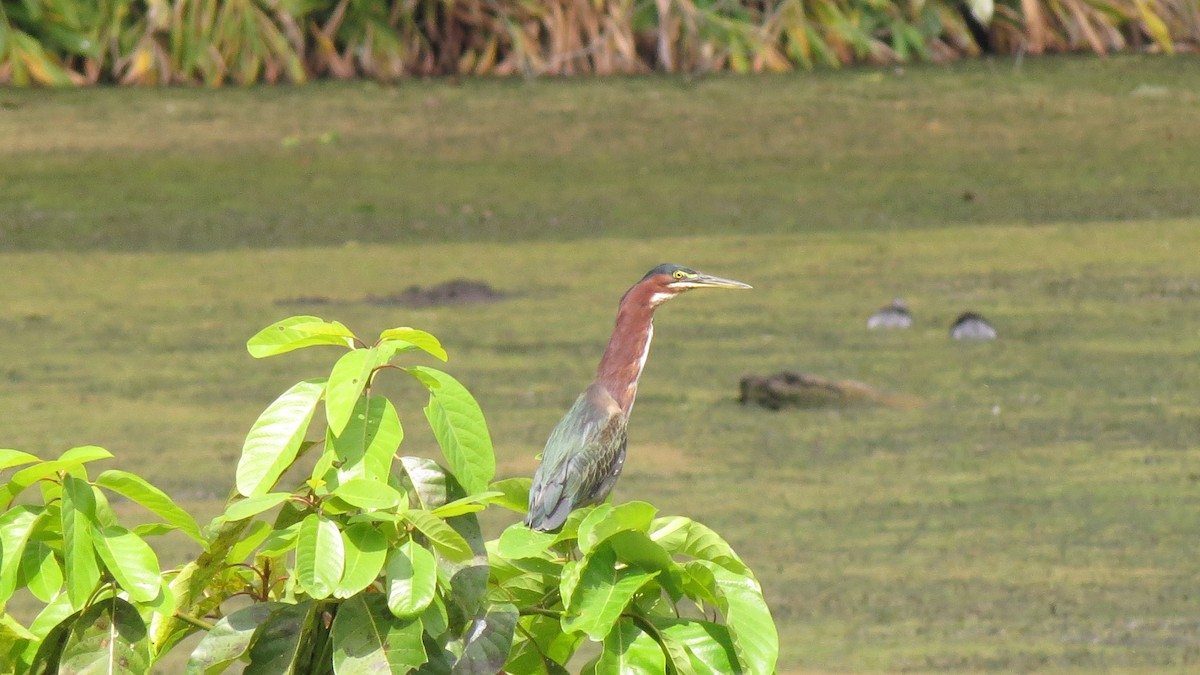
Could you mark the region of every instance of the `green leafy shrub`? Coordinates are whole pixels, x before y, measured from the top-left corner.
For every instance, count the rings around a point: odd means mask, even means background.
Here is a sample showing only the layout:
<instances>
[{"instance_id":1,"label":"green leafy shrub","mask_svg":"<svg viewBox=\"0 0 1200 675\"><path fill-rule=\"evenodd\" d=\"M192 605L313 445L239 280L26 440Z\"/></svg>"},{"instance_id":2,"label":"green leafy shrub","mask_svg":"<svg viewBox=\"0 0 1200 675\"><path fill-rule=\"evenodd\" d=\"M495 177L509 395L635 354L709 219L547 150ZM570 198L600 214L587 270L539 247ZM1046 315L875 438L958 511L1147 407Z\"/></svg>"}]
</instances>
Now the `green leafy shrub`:
<instances>
[{"instance_id":1,"label":"green leafy shrub","mask_svg":"<svg viewBox=\"0 0 1200 675\"><path fill-rule=\"evenodd\" d=\"M561 673L583 658L583 673L773 673L778 650L775 627L755 577L727 543L709 528L682 517L659 517L650 504L637 502L580 509L558 533L535 532L518 523L486 543L476 513L491 506L524 512L529 479L496 480L491 440L482 412L470 393L452 376L433 367L392 364L398 357L420 351L444 361L447 353L431 334L408 328L387 329L369 346L338 322L301 315L273 324L250 339L247 349L259 359L322 344L346 349L326 377L302 380L268 406L248 433L235 475L235 491L222 514L204 529L164 493L131 472L108 470L90 479L91 463L112 457L105 449L81 446L49 461L15 450L0 450L0 470L17 469L0 490L0 602L24 588L45 605L28 627L6 612L0 615L0 670L7 672L90 672L118 664L121 672L143 672L191 633L206 633L187 660L187 673L212 674L243 661L247 673L497 673ZM376 376L393 369L407 374L430 394L424 413L445 461L396 454L404 434L392 401L371 392ZM204 548L198 558L180 569L164 571L147 539L177 529ZM158 521L130 529L121 526L107 501L114 495L134 501L156 516ZM280 479L310 452L316 463L298 488L280 489ZM589 638L600 649L571 661Z\"/></svg>"}]
</instances>

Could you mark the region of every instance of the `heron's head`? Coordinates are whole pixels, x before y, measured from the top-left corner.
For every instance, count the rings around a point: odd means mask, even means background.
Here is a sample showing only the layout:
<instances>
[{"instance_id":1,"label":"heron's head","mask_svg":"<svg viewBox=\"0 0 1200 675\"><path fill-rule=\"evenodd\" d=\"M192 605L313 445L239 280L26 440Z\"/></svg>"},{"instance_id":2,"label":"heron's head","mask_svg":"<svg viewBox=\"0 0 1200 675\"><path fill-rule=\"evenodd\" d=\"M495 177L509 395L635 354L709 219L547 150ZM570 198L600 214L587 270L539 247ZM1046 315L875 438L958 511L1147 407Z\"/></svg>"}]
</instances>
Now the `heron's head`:
<instances>
[{"instance_id":1,"label":"heron's head","mask_svg":"<svg viewBox=\"0 0 1200 675\"><path fill-rule=\"evenodd\" d=\"M699 288L732 288L747 289L752 288L749 284L700 272L677 264L662 264L649 271L631 290L644 289L651 305L655 306L684 292Z\"/></svg>"}]
</instances>

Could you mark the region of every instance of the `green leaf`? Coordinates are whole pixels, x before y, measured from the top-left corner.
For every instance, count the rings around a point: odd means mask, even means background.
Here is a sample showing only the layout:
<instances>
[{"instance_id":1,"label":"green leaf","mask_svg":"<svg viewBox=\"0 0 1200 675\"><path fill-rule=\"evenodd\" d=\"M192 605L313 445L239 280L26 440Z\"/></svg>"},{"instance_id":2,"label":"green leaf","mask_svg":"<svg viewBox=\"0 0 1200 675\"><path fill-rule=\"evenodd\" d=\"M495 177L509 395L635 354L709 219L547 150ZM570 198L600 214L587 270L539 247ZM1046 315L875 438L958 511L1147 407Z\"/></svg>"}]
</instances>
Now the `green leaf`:
<instances>
[{"instance_id":1,"label":"green leaf","mask_svg":"<svg viewBox=\"0 0 1200 675\"><path fill-rule=\"evenodd\" d=\"M239 541L230 548L226 558L227 564L237 564L245 561L266 539L272 533L273 529L270 524L259 519L249 524Z\"/></svg>"},{"instance_id":2,"label":"green leaf","mask_svg":"<svg viewBox=\"0 0 1200 675\"><path fill-rule=\"evenodd\" d=\"M622 675L661 675L667 672L665 655L660 645L629 618L622 618L604 639L602 652L591 668L583 670L584 674L601 675L618 672ZM732 675L733 671L711 671L728 675ZM687 672L705 672L703 671L683 671Z\"/></svg>"},{"instance_id":3,"label":"green leaf","mask_svg":"<svg viewBox=\"0 0 1200 675\"><path fill-rule=\"evenodd\" d=\"M450 518L482 510L495 498L503 494L497 491L489 491L479 493L447 503L432 510L433 515L442 518Z\"/></svg>"},{"instance_id":4,"label":"green leaf","mask_svg":"<svg viewBox=\"0 0 1200 675\"><path fill-rule=\"evenodd\" d=\"M708 568L713 574L719 603L718 607L723 615L738 656L747 671L755 673L773 672L777 661L779 646L776 628L758 583L752 578L734 573L717 563L701 559L698 564Z\"/></svg>"},{"instance_id":5,"label":"green leaf","mask_svg":"<svg viewBox=\"0 0 1200 675\"><path fill-rule=\"evenodd\" d=\"M650 529L650 537L673 555L684 555L713 562L734 573L751 576L750 570L741 560L728 543L708 527L684 517L673 516L655 519Z\"/></svg>"},{"instance_id":6,"label":"green leaf","mask_svg":"<svg viewBox=\"0 0 1200 675\"><path fill-rule=\"evenodd\" d=\"M40 462L17 471L10 480L0 491L0 508L6 508L16 496L34 483L60 472L67 472L77 468L86 463L113 457L106 449L95 446L81 446L66 451L56 460Z\"/></svg>"},{"instance_id":7,"label":"green leaf","mask_svg":"<svg viewBox=\"0 0 1200 675\"><path fill-rule=\"evenodd\" d=\"M400 461L404 471L403 478L407 479L405 489L411 493L415 493L417 500L423 509L431 511L461 496L461 488L455 484L445 469L431 459L422 457L401 457Z\"/></svg>"},{"instance_id":8,"label":"green leaf","mask_svg":"<svg viewBox=\"0 0 1200 675\"><path fill-rule=\"evenodd\" d=\"M444 362L448 360L448 355L436 337L426 332L406 327L387 329L380 336L380 341L394 342L401 343L396 350L397 352L419 349L428 353Z\"/></svg>"},{"instance_id":9,"label":"green leaf","mask_svg":"<svg viewBox=\"0 0 1200 675\"><path fill-rule=\"evenodd\" d=\"M162 491L141 477L131 473L115 469L105 471L96 478L95 485L113 491L139 504L174 526L202 545L206 543L195 520Z\"/></svg>"},{"instance_id":10,"label":"green leaf","mask_svg":"<svg viewBox=\"0 0 1200 675\"><path fill-rule=\"evenodd\" d=\"M32 594L44 603L48 603L61 591L64 580L61 566L51 547L44 542L32 541L27 544L21 558L20 578ZM9 549L4 547L6 557ZM1 534L4 528L0 527Z\"/></svg>"},{"instance_id":11,"label":"green leaf","mask_svg":"<svg viewBox=\"0 0 1200 675\"><path fill-rule=\"evenodd\" d=\"M280 354L301 348L319 345L353 346L352 334L337 322L328 323L317 317L307 316L294 316L266 327L247 341L247 349L254 358L262 358ZM323 333L324 327L329 327L329 332Z\"/></svg>"},{"instance_id":12,"label":"green leaf","mask_svg":"<svg viewBox=\"0 0 1200 675\"><path fill-rule=\"evenodd\" d=\"M395 407L386 397L378 396L358 397L348 424L340 435L334 435L330 430L328 447L334 454L338 462L337 476L339 481L362 478L385 482L391 471L391 466L395 453L403 439L403 431Z\"/></svg>"},{"instance_id":13,"label":"green leaf","mask_svg":"<svg viewBox=\"0 0 1200 675\"><path fill-rule=\"evenodd\" d=\"M492 499L491 503L516 512L523 514L528 512L528 505L529 493L532 483L532 479L528 477L514 477L493 482L489 487L490 490L502 493L497 497Z\"/></svg>"},{"instance_id":14,"label":"green leaf","mask_svg":"<svg viewBox=\"0 0 1200 675\"><path fill-rule=\"evenodd\" d=\"M557 540L557 533L544 532L532 530L521 523L517 523L505 529L499 538L497 550L500 556L510 559L518 559L538 556L550 548Z\"/></svg>"},{"instance_id":15,"label":"green leaf","mask_svg":"<svg viewBox=\"0 0 1200 675\"><path fill-rule=\"evenodd\" d=\"M13 467L41 461L37 456L24 452L12 449L0 449L0 471L6 470Z\"/></svg>"},{"instance_id":16,"label":"green leaf","mask_svg":"<svg viewBox=\"0 0 1200 675\"><path fill-rule=\"evenodd\" d=\"M0 515L0 608L14 593L24 551L35 524L45 507L22 505L11 508Z\"/></svg>"},{"instance_id":17,"label":"green leaf","mask_svg":"<svg viewBox=\"0 0 1200 675\"><path fill-rule=\"evenodd\" d=\"M605 540L613 549L619 562L636 566L647 571L659 571L660 575L657 580L667 591L673 600L677 600L683 595L683 569L662 546L650 539L648 535L641 531L625 530L614 534Z\"/></svg>"},{"instance_id":18,"label":"green leaf","mask_svg":"<svg viewBox=\"0 0 1200 675\"><path fill-rule=\"evenodd\" d=\"M314 618L316 603L310 600L294 605L287 605L272 613L260 627L252 642L249 651L249 663L244 671L244 675L289 675L300 672L295 669L300 665L297 661L301 648L309 637Z\"/></svg>"},{"instance_id":19,"label":"green leaf","mask_svg":"<svg viewBox=\"0 0 1200 675\"><path fill-rule=\"evenodd\" d=\"M366 523L357 523L349 526L342 531L345 562L341 579L334 590L334 596L340 598L348 598L371 585L379 575L386 561L388 544L386 536L376 528Z\"/></svg>"},{"instance_id":20,"label":"green leaf","mask_svg":"<svg viewBox=\"0 0 1200 675\"><path fill-rule=\"evenodd\" d=\"M563 629L570 631L582 631L595 640L602 640L613 627L633 597L642 586L657 576L659 572L645 573L626 567L618 568L615 555L610 546L601 546L581 561L582 570L578 582L570 591L570 597L564 590L564 596L569 613L563 620Z\"/></svg>"},{"instance_id":21,"label":"green leaf","mask_svg":"<svg viewBox=\"0 0 1200 675\"><path fill-rule=\"evenodd\" d=\"M368 510L377 510L394 508L401 502L403 495L398 491L385 483L370 479L356 478L343 483L335 488L330 494L339 498L353 506Z\"/></svg>"},{"instance_id":22,"label":"green leaf","mask_svg":"<svg viewBox=\"0 0 1200 675\"><path fill-rule=\"evenodd\" d=\"M276 612L289 605L277 602L261 602L242 608L220 619L204 637L190 655L185 671L186 675L216 675L225 671L228 666L243 656L247 651L258 629Z\"/></svg>"},{"instance_id":23,"label":"green leaf","mask_svg":"<svg viewBox=\"0 0 1200 675\"><path fill-rule=\"evenodd\" d=\"M344 556L343 541L337 524L325 517L315 513L309 515L302 521L298 535L296 549L296 574L299 585L310 596L317 599L322 599L330 596L342 577L344 565Z\"/></svg>"},{"instance_id":24,"label":"green leaf","mask_svg":"<svg viewBox=\"0 0 1200 675\"><path fill-rule=\"evenodd\" d=\"M561 665L569 662L581 643L585 638L584 634L564 632L557 617L536 615L522 617L519 623L521 629L517 631L515 641L504 672L545 675L569 675L569 671Z\"/></svg>"},{"instance_id":25,"label":"green leaf","mask_svg":"<svg viewBox=\"0 0 1200 675\"><path fill-rule=\"evenodd\" d=\"M61 507L62 532L67 591L73 607L82 607L95 589L100 579L100 570L97 563L92 534L96 521L96 503L91 484L68 474L64 477Z\"/></svg>"},{"instance_id":26,"label":"green leaf","mask_svg":"<svg viewBox=\"0 0 1200 675\"><path fill-rule=\"evenodd\" d=\"M677 669L690 672L732 673L742 672L731 636L726 626L706 621L690 619L662 618L649 618L664 640L672 646L682 647L689 658L687 664L677 664Z\"/></svg>"},{"instance_id":27,"label":"green leaf","mask_svg":"<svg viewBox=\"0 0 1200 675\"><path fill-rule=\"evenodd\" d=\"M328 379L326 399L326 415L330 431L337 437L343 434L357 406L364 389L369 383L373 370L387 362L379 348L354 349L345 354L335 363Z\"/></svg>"},{"instance_id":28,"label":"green leaf","mask_svg":"<svg viewBox=\"0 0 1200 675\"><path fill-rule=\"evenodd\" d=\"M265 557L276 557L294 549L301 523L297 522L280 529L274 529L264 540L258 554Z\"/></svg>"},{"instance_id":29,"label":"green leaf","mask_svg":"<svg viewBox=\"0 0 1200 675\"><path fill-rule=\"evenodd\" d=\"M258 515L275 507L292 497L292 493L278 492L271 492L235 501L229 505L221 517L225 521L238 521Z\"/></svg>"},{"instance_id":30,"label":"green leaf","mask_svg":"<svg viewBox=\"0 0 1200 675\"><path fill-rule=\"evenodd\" d=\"M429 404L425 409L426 416L452 473L468 495L485 491L495 472L495 458L491 439L482 411L467 389L451 376L438 370L419 366L404 369L418 379L430 392Z\"/></svg>"},{"instance_id":31,"label":"green leaf","mask_svg":"<svg viewBox=\"0 0 1200 675\"><path fill-rule=\"evenodd\" d=\"M139 602L150 602L158 596L160 590L161 572L157 558L152 549L138 536L119 526L112 526L101 529L97 527L93 532L93 539L96 550L108 571L123 590L127 592L132 599Z\"/></svg>"},{"instance_id":32,"label":"green leaf","mask_svg":"<svg viewBox=\"0 0 1200 675\"><path fill-rule=\"evenodd\" d=\"M493 675L501 670L506 662L512 645L515 629L519 616L517 608L511 604L505 603L496 605L489 609L483 617L476 618L467 628L467 640L464 646L462 655L455 664L453 671L454 675Z\"/></svg>"},{"instance_id":33,"label":"green leaf","mask_svg":"<svg viewBox=\"0 0 1200 675\"><path fill-rule=\"evenodd\" d=\"M272 403L257 419L246 438L236 472L236 482L239 493L248 497L268 492L295 459L317 405L325 391L324 379L313 379L297 383Z\"/></svg>"},{"instance_id":34,"label":"green leaf","mask_svg":"<svg viewBox=\"0 0 1200 675\"><path fill-rule=\"evenodd\" d=\"M408 510L403 513L404 518L425 536L434 547L444 556L451 561L460 562L471 559L474 555L471 546L464 537L443 520L426 511L418 510Z\"/></svg>"},{"instance_id":35,"label":"green leaf","mask_svg":"<svg viewBox=\"0 0 1200 675\"><path fill-rule=\"evenodd\" d=\"M113 458L112 454L102 447L89 445L72 448L64 452L56 461L61 463L65 469L71 466L76 466L95 461Z\"/></svg>"},{"instance_id":36,"label":"green leaf","mask_svg":"<svg viewBox=\"0 0 1200 675\"><path fill-rule=\"evenodd\" d=\"M91 606L73 621L59 661L59 673L146 673L150 671L151 651L146 625L135 607L120 598L110 597Z\"/></svg>"},{"instance_id":37,"label":"green leaf","mask_svg":"<svg viewBox=\"0 0 1200 675\"><path fill-rule=\"evenodd\" d=\"M437 575L436 562L432 553L411 539L391 550L387 558L385 573L387 596L387 604L393 615L399 618L414 618L423 612L433 599L436 589Z\"/></svg>"},{"instance_id":38,"label":"green leaf","mask_svg":"<svg viewBox=\"0 0 1200 675\"><path fill-rule=\"evenodd\" d=\"M615 506L607 504L600 505L587 516L580 524L577 536L580 550L586 554L616 532L631 530L645 532L650 526L657 509L646 502L633 501Z\"/></svg>"},{"instance_id":39,"label":"green leaf","mask_svg":"<svg viewBox=\"0 0 1200 675\"><path fill-rule=\"evenodd\" d=\"M358 594L340 605L332 626L333 662L334 672L339 675L407 673L423 665L428 660L422 637L423 627L420 620L398 619L391 614L385 598L379 594Z\"/></svg>"}]
</instances>

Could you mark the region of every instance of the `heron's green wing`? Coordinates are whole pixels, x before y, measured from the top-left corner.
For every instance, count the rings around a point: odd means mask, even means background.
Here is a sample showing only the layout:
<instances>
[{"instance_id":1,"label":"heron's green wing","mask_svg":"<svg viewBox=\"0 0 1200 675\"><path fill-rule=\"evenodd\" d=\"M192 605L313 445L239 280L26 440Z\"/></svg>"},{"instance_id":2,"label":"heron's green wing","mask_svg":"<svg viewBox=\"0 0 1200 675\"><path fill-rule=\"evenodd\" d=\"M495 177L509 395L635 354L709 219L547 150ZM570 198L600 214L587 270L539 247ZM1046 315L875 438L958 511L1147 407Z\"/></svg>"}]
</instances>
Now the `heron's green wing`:
<instances>
[{"instance_id":1,"label":"heron's green wing","mask_svg":"<svg viewBox=\"0 0 1200 675\"><path fill-rule=\"evenodd\" d=\"M534 529L551 530L559 526L574 508L605 498L599 492L623 455L626 442L626 417L618 404L602 386L594 384L581 394L551 433L543 452L541 464L535 474L530 494L530 508L526 523Z\"/></svg>"}]
</instances>

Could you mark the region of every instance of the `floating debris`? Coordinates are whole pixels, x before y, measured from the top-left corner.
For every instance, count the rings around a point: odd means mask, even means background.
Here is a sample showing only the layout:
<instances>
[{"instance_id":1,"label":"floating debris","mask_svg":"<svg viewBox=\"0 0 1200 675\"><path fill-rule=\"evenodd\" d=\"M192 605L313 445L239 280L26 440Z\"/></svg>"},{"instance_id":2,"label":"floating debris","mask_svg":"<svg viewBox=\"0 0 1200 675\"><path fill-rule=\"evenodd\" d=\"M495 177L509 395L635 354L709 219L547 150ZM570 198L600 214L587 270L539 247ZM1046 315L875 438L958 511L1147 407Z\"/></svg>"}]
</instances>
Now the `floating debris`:
<instances>
[{"instance_id":1,"label":"floating debris","mask_svg":"<svg viewBox=\"0 0 1200 675\"><path fill-rule=\"evenodd\" d=\"M739 401L744 405L753 404L775 410L787 407L807 408L838 407L867 404L877 404L901 408L913 408L920 405L920 400L915 397L882 392L867 384L851 380L835 380L813 375L786 371L766 377L748 375L741 379Z\"/></svg>"},{"instance_id":2,"label":"floating debris","mask_svg":"<svg viewBox=\"0 0 1200 675\"><path fill-rule=\"evenodd\" d=\"M912 326L912 319L909 309L902 298L895 298L890 304L881 308L869 317L866 325L871 329L906 329Z\"/></svg>"},{"instance_id":3,"label":"floating debris","mask_svg":"<svg viewBox=\"0 0 1200 675\"><path fill-rule=\"evenodd\" d=\"M977 313L969 311L963 313L955 320L950 329L950 335L953 339L961 341L985 341L997 339L997 331L985 318Z\"/></svg>"}]
</instances>

